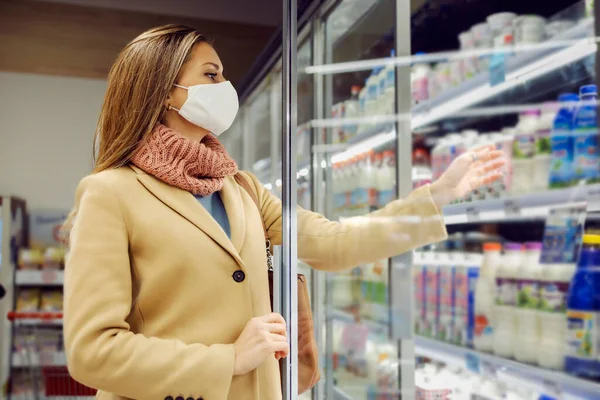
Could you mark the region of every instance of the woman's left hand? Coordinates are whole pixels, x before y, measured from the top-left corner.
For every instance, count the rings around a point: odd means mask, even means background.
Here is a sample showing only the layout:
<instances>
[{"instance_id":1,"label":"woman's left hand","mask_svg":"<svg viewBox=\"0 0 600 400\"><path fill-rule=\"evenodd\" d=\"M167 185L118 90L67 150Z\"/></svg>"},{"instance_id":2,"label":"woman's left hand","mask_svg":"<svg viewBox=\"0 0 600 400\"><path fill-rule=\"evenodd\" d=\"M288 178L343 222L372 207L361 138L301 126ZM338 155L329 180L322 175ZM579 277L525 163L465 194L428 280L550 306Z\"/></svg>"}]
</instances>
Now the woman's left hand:
<instances>
[{"instance_id":1,"label":"woman's left hand","mask_svg":"<svg viewBox=\"0 0 600 400\"><path fill-rule=\"evenodd\" d=\"M495 150L494 146L487 146L467 152L455 159L441 177L431 185L431 192L435 202L440 208L449 203L455 200L463 197L472 191L480 187L491 183L503 177L503 173L502 169L506 162L502 156L504 152Z\"/></svg>"}]
</instances>

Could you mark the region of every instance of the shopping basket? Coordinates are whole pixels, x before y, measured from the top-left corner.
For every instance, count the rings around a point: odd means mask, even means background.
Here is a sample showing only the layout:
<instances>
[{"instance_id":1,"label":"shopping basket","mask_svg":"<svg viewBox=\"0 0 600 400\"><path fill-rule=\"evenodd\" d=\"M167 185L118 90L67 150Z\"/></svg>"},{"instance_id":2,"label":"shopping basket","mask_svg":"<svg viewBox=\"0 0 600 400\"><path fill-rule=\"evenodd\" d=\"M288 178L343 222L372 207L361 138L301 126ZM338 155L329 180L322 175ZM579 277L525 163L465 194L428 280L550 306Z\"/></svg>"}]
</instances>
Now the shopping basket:
<instances>
[{"instance_id":1,"label":"shopping basket","mask_svg":"<svg viewBox=\"0 0 600 400\"><path fill-rule=\"evenodd\" d=\"M13 341L11 363L11 375L9 391L9 399L14 400L42 400L46 399L59 400L83 399L94 398L96 391L77 382L69 374L66 365L66 359L62 343L62 313L18 312L11 312L7 316L13 324Z\"/></svg>"}]
</instances>

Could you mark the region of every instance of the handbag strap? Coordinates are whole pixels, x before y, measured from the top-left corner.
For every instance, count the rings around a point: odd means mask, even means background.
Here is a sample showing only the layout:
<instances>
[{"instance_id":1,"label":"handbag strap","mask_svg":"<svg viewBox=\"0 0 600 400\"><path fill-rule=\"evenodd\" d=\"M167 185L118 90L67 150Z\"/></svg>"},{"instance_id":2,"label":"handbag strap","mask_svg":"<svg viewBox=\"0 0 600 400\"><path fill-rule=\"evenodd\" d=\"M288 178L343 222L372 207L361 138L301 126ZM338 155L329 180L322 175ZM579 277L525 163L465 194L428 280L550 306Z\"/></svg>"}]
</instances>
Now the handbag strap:
<instances>
[{"instance_id":1,"label":"handbag strap","mask_svg":"<svg viewBox=\"0 0 600 400\"><path fill-rule=\"evenodd\" d=\"M261 208L259 204L258 198L255 192L251 187L248 181L238 172L233 176L238 185L242 187L248 194L251 198L255 204L259 212L263 230L265 240L267 255L267 262L269 271L273 271L272 254L272 244L269 238L265 223L262 217Z\"/></svg>"}]
</instances>

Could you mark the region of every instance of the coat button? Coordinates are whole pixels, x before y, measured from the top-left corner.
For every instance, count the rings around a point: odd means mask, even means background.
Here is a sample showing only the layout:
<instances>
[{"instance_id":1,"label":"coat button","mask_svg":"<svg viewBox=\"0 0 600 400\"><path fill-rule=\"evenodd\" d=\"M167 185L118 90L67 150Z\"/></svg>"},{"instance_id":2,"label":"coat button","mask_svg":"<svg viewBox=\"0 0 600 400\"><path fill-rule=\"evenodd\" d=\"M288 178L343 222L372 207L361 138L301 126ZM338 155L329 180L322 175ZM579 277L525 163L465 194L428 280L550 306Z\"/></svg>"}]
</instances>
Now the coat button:
<instances>
[{"instance_id":1,"label":"coat button","mask_svg":"<svg viewBox=\"0 0 600 400\"><path fill-rule=\"evenodd\" d=\"M239 270L238 270L233 273L233 277L234 281L239 283L245 280L245 274L243 271Z\"/></svg>"},{"instance_id":2,"label":"coat button","mask_svg":"<svg viewBox=\"0 0 600 400\"><path fill-rule=\"evenodd\" d=\"M172 396L168 396L163 400L174 400Z\"/></svg>"},{"instance_id":3,"label":"coat button","mask_svg":"<svg viewBox=\"0 0 600 400\"><path fill-rule=\"evenodd\" d=\"M196 400L192 397L189 397L185 400Z\"/></svg>"},{"instance_id":4,"label":"coat button","mask_svg":"<svg viewBox=\"0 0 600 400\"><path fill-rule=\"evenodd\" d=\"M174 399L176 400L183 400L185 399L181 396L179 396Z\"/></svg>"}]
</instances>

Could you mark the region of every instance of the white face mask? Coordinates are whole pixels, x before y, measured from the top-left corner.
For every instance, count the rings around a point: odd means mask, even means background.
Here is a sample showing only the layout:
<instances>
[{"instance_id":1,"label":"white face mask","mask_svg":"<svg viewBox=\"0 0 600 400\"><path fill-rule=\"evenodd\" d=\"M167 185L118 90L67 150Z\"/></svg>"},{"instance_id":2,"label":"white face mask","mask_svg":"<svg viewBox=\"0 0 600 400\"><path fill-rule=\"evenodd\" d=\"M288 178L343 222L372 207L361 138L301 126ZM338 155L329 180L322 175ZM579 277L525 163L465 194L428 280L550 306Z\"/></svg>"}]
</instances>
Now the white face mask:
<instances>
[{"instance_id":1,"label":"white face mask","mask_svg":"<svg viewBox=\"0 0 600 400\"><path fill-rule=\"evenodd\" d=\"M229 128L232 124L235 118L239 108L238 96L235 89L229 81L225 81L217 84L202 84L187 87L175 84L176 87L188 90L188 97L180 109L170 106L170 108L176 110L184 118L190 122L209 131L215 135L218 136Z\"/></svg>"}]
</instances>

